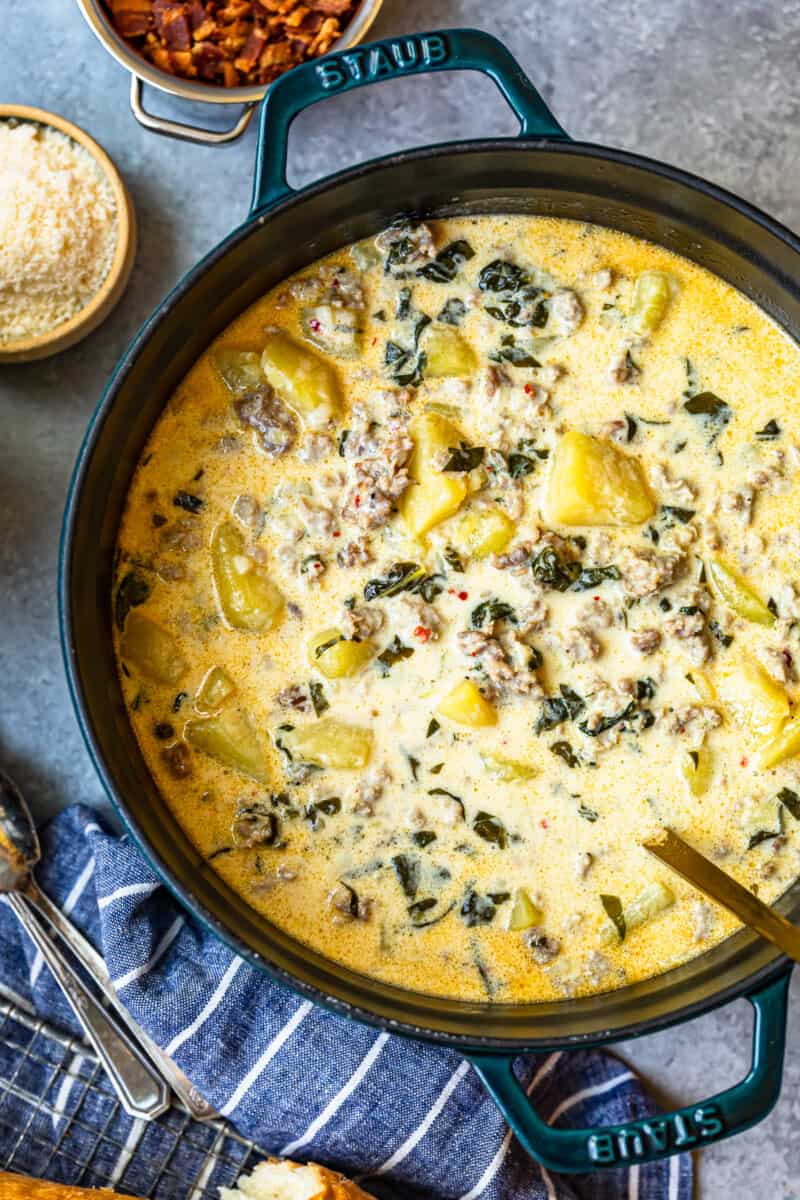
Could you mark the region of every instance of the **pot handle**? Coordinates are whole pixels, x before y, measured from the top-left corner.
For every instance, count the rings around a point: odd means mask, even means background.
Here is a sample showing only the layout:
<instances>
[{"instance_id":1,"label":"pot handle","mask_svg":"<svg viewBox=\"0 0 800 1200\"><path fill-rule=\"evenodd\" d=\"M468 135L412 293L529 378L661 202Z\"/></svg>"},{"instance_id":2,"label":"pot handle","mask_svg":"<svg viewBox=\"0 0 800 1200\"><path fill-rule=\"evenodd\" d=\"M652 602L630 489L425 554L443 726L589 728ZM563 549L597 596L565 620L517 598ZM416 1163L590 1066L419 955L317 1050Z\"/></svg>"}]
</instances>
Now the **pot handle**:
<instances>
[{"instance_id":1,"label":"pot handle","mask_svg":"<svg viewBox=\"0 0 800 1200\"><path fill-rule=\"evenodd\" d=\"M253 115L255 107L254 103L246 103L234 125L227 130L217 131L187 124L160 117L146 110L142 102L144 83L135 73L131 78L130 104L132 113L139 124L150 130L175 139L207 145L222 145L238 139L245 131Z\"/></svg>"},{"instance_id":2,"label":"pot handle","mask_svg":"<svg viewBox=\"0 0 800 1200\"><path fill-rule=\"evenodd\" d=\"M492 78L521 122L520 137L563 141L570 140L508 49L492 35L476 29L453 29L391 38L333 54L295 67L271 85L261 105L251 216L294 193L286 181L287 144L290 124L301 111L333 94L341 93L389 78L448 70L478 70Z\"/></svg>"},{"instance_id":3,"label":"pot handle","mask_svg":"<svg viewBox=\"0 0 800 1200\"><path fill-rule=\"evenodd\" d=\"M773 1107L780 1093L785 1045L788 989L792 967L747 996L755 1013L752 1064L744 1080L705 1101L653 1117L601 1128L565 1129L552 1127L531 1106L525 1088L513 1072L514 1055L472 1054L468 1057L525 1150L547 1168L557 1173L583 1173L644 1163L704 1146L743 1131L761 1121Z\"/></svg>"}]
</instances>

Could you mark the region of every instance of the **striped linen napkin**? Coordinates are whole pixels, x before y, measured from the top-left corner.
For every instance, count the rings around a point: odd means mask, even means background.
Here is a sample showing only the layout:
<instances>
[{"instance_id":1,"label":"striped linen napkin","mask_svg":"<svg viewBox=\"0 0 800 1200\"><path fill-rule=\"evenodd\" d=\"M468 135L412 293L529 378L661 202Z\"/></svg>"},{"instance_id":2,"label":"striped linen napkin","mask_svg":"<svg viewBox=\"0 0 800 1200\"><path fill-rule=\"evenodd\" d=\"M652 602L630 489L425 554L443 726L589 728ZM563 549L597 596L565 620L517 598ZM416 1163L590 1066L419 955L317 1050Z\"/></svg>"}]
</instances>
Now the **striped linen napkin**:
<instances>
[{"instance_id":1,"label":"striped linen napkin","mask_svg":"<svg viewBox=\"0 0 800 1200\"><path fill-rule=\"evenodd\" d=\"M128 839L109 835L89 808L75 806L60 813L42 832L43 862L37 874L40 885L102 951L122 999L139 1022L239 1132L273 1153L318 1161L356 1177L381 1200L655 1200L692 1200L692 1164L688 1155L627 1170L564 1178L553 1177L522 1151L474 1072L454 1051L410 1042L335 1016L270 981L189 918L156 879ZM634 1075L616 1058L599 1050L520 1057L517 1068L538 1111L564 1126L606 1125L656 1112ZM0 991L66 1030L77 1033L74 1019L42 961L4 901L0 906ZM137 1192L136 1172L132 1163L124 1178L125 1191Z\"/></svg>"}]
</instances>

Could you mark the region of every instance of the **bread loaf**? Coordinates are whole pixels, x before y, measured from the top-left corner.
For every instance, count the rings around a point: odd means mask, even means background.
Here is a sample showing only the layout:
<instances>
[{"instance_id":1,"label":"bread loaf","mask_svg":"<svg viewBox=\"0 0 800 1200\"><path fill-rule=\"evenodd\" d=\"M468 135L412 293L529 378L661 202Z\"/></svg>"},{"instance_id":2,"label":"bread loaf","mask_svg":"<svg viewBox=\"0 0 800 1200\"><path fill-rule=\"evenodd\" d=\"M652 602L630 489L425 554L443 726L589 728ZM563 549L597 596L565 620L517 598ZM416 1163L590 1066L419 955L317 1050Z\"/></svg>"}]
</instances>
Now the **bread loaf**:
<instances>
[{"instance_id":1,"label":"bread loaf","mask_svg":"<svg viewBox=\"0 0 800 1200\"><path fill-rule=\"evenodd\" d=\"M221 1200L374 1200L371 1196L336 1172L313 1164L303 1165L275 1159L270 1159L256 1167L250 1175L243 1176L234 1188L220 1188ZM89 1189L26 1178L0 1171L0 1200L131 1200L107 1189Z\"/></svg>"}]
</instances>

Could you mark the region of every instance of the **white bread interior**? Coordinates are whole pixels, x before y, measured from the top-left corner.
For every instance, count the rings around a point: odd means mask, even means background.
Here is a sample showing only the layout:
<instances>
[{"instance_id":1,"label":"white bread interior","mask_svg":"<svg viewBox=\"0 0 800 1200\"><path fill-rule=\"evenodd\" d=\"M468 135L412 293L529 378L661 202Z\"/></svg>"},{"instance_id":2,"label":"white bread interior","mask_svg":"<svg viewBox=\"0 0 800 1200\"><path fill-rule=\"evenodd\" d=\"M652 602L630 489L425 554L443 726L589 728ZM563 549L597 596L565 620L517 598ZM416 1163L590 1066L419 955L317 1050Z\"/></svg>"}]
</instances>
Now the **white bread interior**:
<instances>
[{"instance_id":1,"label":"white bread interior","mask_svg":"<svg viewBox=\"0 0 800 1200\"><path fill-rule=\"evenodd\" d=\"M235 1188L220 1188L220 1200L374 1200L370 1195L337 1173L313 1164L303 1165L281 1160L271 1159L258 1165L251 1174L240 1178Z\"/></svg>"}]
</instances>

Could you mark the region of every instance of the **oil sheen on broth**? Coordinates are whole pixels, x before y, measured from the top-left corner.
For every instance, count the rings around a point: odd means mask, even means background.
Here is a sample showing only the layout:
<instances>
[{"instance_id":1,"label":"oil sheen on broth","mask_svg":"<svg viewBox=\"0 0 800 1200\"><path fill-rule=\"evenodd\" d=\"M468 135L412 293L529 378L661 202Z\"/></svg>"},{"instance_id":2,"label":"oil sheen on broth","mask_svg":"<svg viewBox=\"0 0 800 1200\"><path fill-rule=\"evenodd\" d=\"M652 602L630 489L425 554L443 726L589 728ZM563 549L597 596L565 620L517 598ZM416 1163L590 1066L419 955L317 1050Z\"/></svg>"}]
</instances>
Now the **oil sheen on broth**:
<instances>
[{"instance_id":1,"label":"oil sheen on broth","mask_svg":"<svg viewBox=\"0 0 800 1200\"><path fill-rule=\"evenodd\" d=\"M799 874L800 717L794 717L800 595L796 589L799 350L765 314L720 279L657 246L602 228L552 219L488 216L393 228L311 267L258 301L225 331L187 374L156 424L132 484L121 529L113 605L122 685L134 729L157 786L202 857L260 913L301 941L352 969L412 989L471 1000L534 1001L606 990L665 971L712 946L737 925L648 858L640 844L667 823L769 902Z\"/></svg>"}]
</instances>

